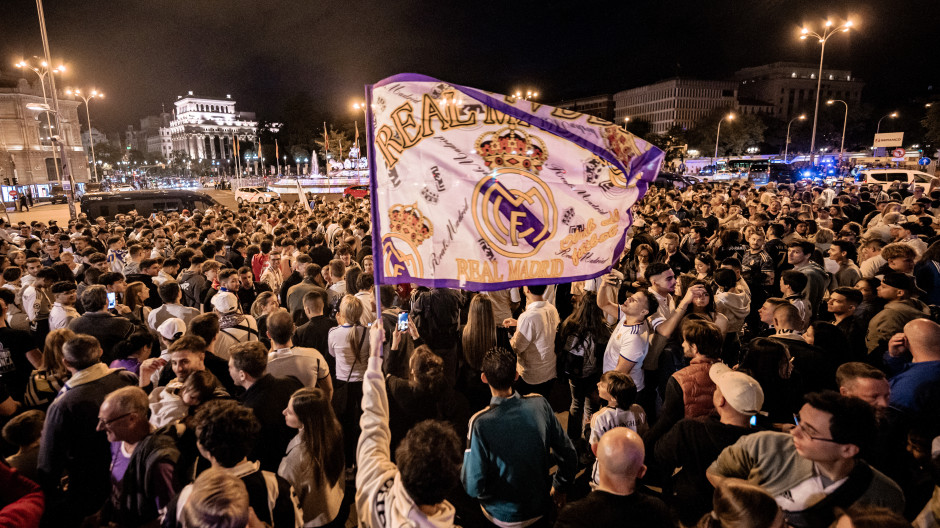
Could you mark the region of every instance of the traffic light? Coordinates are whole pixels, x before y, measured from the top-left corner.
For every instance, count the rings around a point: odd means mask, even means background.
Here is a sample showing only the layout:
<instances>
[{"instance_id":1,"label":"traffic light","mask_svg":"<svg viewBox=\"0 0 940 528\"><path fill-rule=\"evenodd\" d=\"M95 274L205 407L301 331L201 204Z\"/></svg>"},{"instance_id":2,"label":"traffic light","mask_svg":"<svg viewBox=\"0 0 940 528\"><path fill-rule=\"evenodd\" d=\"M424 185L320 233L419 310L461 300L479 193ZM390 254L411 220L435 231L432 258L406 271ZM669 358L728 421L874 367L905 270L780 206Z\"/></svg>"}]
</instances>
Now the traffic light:
<instances>
[{"instance_id":1,"label":"traffic light","mask_svg":"<svg viewBox=\"0 0 940 528\"><path fill-rule=\"evenodd\" d=\"M4 178L4 185L11 185L11 183L10 178Z\"/></svg>"},{"instance_id":2,"label":"traffic light","mask_svg":"<svg viewBox=\"0 0 940 528\"><path fill-rule=\"evenodd\" d=\"M18 179L15 175L12 179L13 186L14 185L18 185Z\"/></svg>"}]
</instances>

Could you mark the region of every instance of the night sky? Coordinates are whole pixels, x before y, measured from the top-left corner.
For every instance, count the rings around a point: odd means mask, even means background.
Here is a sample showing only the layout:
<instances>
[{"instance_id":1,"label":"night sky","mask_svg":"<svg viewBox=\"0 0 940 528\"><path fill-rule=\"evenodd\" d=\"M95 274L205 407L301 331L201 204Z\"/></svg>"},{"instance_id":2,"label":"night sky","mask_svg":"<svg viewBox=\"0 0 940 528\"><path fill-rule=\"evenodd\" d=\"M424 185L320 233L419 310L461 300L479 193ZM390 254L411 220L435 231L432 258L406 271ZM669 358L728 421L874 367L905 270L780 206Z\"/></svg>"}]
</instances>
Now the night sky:
<instances>
[{"instance_id":1,"label":"night sky","mask_svg":"<svg viewBox=\"0 0 940 528\"><path fill-rule=\"evenodd\" d=\"M828 14L838 21L851 17L858 29L828 41L826 66L848 68L867 83L864 99L880 108L935 94L939 78L934 60L940 48L930 26L940 19L940 2L933 0L903 1L871 0L822 2L807 0L644 0L549 2L540 1L474 2L399 0L388 2L281 0L83 0L46 0L45 11L52 54L70 69L59 86L97 87L107 93L107 100L93 103L93 122L105 130L119 130L166 105L187 92L236 98L239 110L256 111L261 119L282 119L283 101L297 92L308 91L322 110L340 119L353 119L350 103L363 97L363 85L397 73L414 72L502 93L529 88L538 89L544 102L622 90L677 75L720 79L740 68L778 61L819 62L819 44L796 38L804 20L818 29ZM10 71L12 63L42 52L34 0L0 0L0 68Z\"/></svg>"}]
</instances>

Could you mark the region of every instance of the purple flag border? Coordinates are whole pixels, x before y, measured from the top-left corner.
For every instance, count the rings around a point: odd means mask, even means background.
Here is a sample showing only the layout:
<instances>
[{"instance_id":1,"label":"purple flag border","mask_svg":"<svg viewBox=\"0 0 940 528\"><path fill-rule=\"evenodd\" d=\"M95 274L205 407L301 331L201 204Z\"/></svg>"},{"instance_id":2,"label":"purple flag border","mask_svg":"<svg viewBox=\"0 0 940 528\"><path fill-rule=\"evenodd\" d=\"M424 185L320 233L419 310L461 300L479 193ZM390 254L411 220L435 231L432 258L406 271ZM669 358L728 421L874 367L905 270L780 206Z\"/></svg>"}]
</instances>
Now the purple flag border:
<instances>
[{"instance_id":1,"label":"purple flag border","mask_svg":"<svg viewBox=\"0 0 940 528\"><path fill-rule=\"evenodd\" d=\"M397 82L432 82L443 83L458 89L476 100L505 114L530 124L540 129L572 142L612 164L625 174L628 184L635 173L642 173L635 183L639 192L637 202L643 197L659 173L657 160L663 152L657 147L653 146L636 159L632 172L606 150L539 117L534 116L477 89L449 83L422 74L404 73L386 78L373 85L365 85L370 181L370 205L372 212L372 242L374 281L376 285L387 284L413 283L421 286L454 288L475 291L489 291L507 289L531 284L543 285L589 280L610 272L615 263L614 259L621 254L625 245L627 234L625 230L617 243L609 265L600 271L579 276L559 278L555 277L536 278L496 283L484 283L451 279L439 279L408 277L406 281L393 279L386 283L382 245L380 217L378 213L377 181L374 140L374 117L372 113L372 97L374 88ZM630 226L634 222L632 208L627 210ZM380 300L376 294L377 307Z\"/></svg>"}]
</instances>

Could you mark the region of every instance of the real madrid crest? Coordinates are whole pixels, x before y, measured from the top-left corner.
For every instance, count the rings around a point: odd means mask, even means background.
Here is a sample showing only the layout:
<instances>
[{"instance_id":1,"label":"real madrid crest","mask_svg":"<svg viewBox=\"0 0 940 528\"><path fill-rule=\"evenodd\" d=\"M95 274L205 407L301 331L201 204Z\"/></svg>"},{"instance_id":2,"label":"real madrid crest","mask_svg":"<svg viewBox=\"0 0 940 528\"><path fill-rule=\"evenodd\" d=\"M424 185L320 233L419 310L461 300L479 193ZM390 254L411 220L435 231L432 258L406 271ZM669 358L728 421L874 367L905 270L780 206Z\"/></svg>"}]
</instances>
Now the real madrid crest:
<instances>
[{"instance_id":1,"label":"real madrid crest","mask_svg":"<svg viewBox=\"0 0 940 528\"><path fill-rule=\"evenodd\" d=\"M553 237L557 220L557 208L549 186L539 177L539 173L548 157L546 146L542 140L511 125L493 132L488 132L480 136L476 142L474 152L483 158L489 174L478 182L473 191L471 210L476 229L493 250L506 257L523 258L536 254L545 242Z\"/></svg>"},{"instance_id":2,"label":"real madrid crest","mask_svg":"<svg viewBox=\"0 0 940 528\"><path fill-rule=\"evenodd\" d=\"M423 263L418 247L426 240L432 237L434 232L433 224L420 212L416 203L409 205L395 204L389 210L389 232L383 236L382 242L384 261L384 269L387 276L392 277L405 276L420 278L424 275Z\"/></svg>"}]
</instances>

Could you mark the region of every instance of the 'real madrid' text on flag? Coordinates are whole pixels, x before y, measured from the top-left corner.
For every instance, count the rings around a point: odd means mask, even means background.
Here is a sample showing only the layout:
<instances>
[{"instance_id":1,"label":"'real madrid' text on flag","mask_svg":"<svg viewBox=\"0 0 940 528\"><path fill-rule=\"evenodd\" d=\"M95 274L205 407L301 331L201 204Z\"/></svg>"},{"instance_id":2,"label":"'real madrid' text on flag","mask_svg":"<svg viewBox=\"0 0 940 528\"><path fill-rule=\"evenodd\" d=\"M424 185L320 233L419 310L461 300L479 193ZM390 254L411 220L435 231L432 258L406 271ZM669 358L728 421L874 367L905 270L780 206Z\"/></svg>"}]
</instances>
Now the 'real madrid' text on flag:
<instances>
[{"instance_id":1,"label":"'real madrid' text on flag","mask_svg":"<svg viewBox=\"0 0 940 528\"><path fill-rule=\"evenodd\" d=\"M377 273L380 284L411 283L432 287L452 287L483 291L533 284L546 284L584 280L607 272L621 255L632 220L632 207L658 174L664 158L662 151L614 124L592 116L444 82L420 75L402 74L367 87L371 183Z\"/></svg>"}]
</instances>

